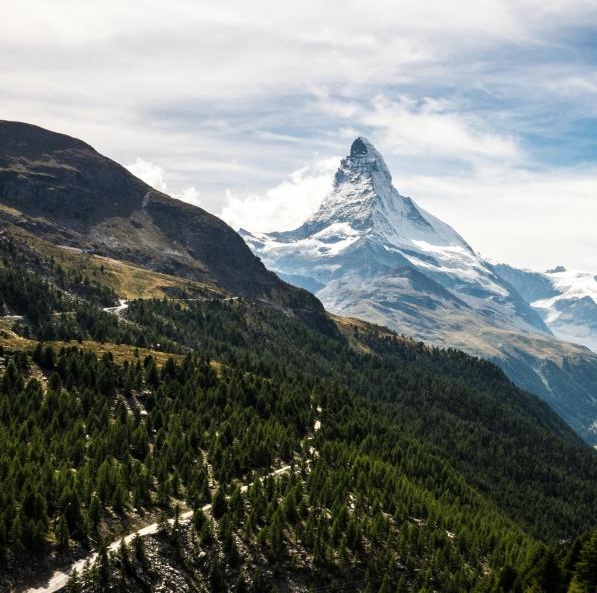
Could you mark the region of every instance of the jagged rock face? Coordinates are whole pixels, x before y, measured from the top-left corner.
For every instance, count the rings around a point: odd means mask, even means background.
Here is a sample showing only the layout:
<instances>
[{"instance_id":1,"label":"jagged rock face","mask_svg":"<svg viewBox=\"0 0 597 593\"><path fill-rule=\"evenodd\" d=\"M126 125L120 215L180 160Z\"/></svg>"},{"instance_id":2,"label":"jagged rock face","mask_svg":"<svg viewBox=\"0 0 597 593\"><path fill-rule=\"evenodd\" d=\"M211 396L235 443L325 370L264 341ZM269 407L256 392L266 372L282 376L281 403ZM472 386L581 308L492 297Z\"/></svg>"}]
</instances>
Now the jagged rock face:
<instances>
[{"instance_id":1,"label":"jagged rock face","mask_svg":"<svg viewBox=\"0 0 597 593\"><path fill-rule=\"evenodd\" d=\"M334 191L325 199L318 212L306 223L313 229L336 222L344 222L350 224L354 228L366 228L375 225L375 217L383 216L384 200L391 202L394 190L390 173L381 156L373 146L364 138L357 138L351 148L350 155L343 159L334 179Z\"/></svg>"},{"instance_id":2,"label":"jagged rock face","mask_svg":"<svg viewBox=\"0 0 597 593\"><path fill-rule=\"evenodd\" d=\"M410 198L401 195L392 184L392 177L381 155L369 141L361 137L353 142L348 156L343 159L335 176L333 188L314 215L294 231L266 233L241 232L247 243L266 265L287 280L314 291L328 309L336 313L360 317L443 347L456 347L495 361L522 387L533 391L545 399L589 441L597 441L597 425L591 425L597 417L596 391L597 357L582 348L557 341L539 314L493 266L481 258L454 229L421 208Z\"/></svg>"},{"instance_id":3,"label":"jagged rock face","mask_svg":"<svg viewBox=\"0 0 597 593\"><path fill-rule=\"evenodd\" d=\"M0 121L0 203L11 208L0 210L0 221L18 224L56 243L89 249L108 256L137 263L158 271L195 279L213 286L228 294L263 299L275 305L323 316L321 303L306 291L289 286L265 268L236 233L221 220L199 208L186 204L154 190L115 162L101 155L82 141L24 123Z\"/></svg>"}]
</instances>

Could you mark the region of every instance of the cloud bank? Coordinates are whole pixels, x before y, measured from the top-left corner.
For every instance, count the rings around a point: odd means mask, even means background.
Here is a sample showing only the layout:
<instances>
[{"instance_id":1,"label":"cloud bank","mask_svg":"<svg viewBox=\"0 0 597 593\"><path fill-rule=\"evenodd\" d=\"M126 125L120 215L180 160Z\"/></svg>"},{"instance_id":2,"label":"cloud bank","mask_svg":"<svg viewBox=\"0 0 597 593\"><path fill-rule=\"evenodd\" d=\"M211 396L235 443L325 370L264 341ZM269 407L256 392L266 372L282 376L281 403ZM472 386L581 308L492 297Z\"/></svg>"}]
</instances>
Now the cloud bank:
<instances>
[{"instance_id":1,"label":"cloud bank","mask_svg":"<svg viewBox=\"0 0 597 593\"><path fill-rule=\"evenodd\" d=\"M581 231L587 219L597 219L597 187L591 177L597 158L597 0L462 0L458 2L379 0L373 3L305 0L291 5L275 0L216 3L154 0L22 1L5 5L0 24L0 112L3 118L26 121L82 138L118 162L128 163L154 186L223 216L236 226L285 228L313 207L325 179L317 163L345 155L355 135L367 135L385 156L400 191L407 189L427 208L443 216L445 203L449 222L482 251L499 258L493 247L514 251L531 264L539 259L526 239L541 236L543 258L580 266L585 251L595 247ZM558 195L567 221L543 215ZM515 232L518 212L524 213L528 233ZM460 208L460 195L470 195L467 206ZM305 170L295 179L288 173ZM136 166L138 158L151 167Z\"/></svg>"},{"instance_id":2,"label":"cloud bank","mask_svg":"<svg viewBox=\"0 0 597 593\"><path fill-rule=\"evenodd\" d=\"M164 169L160 166L144 160L138 157L135 162L125 166L131 173L155 189L162 192L170 195L175 198L197 206L202 205L199 198L200 194L194 186L185 189L180 192L169 192L168 185L165 180L166 174Z\"/></svg>"},{"instance_id":3,"label":"cloud bank","mask_svg":"<svg viewBox=\"0 0 597 593\"><path fill-rule=\"evenodd\" d=\"M226 202L219 215L235 229L243 228L258 231L290 230L298 226L316 210L323 199L332 188L333 176L339 165L339 159L327 159L319 162L312 166L306 166L290 174L287 179L263 193L240 193L228 190L226 196Z\"/></svg>"}]
</instances>

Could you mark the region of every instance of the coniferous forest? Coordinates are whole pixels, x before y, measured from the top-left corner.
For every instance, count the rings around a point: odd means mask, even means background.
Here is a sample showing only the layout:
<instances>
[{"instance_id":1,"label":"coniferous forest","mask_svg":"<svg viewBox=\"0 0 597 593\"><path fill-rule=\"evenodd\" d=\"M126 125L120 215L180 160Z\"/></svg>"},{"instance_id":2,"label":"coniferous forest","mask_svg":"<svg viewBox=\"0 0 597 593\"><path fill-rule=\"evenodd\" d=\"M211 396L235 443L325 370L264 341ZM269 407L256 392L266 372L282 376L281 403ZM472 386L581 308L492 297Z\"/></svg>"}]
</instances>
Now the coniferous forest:
<instances>
[{"instance_id":1,"label":"coniferous forest","mask_svg":"<svg viewBox=\"0 0 597 593\"><path fill-rule=\"evenodd\" d=\"M97 552L98 558L70 577L68 591L381 591L590 592L597 588L597 456L544 403L514 386L496 366L454 350L439 350L363 323L323 317L308 323L259 300L204 298L183 288L162 298L133 298L119 314L104 310L117 304L119 295L90 268L68 266L4 240L0 268L1 349L0 358L0 591L10 591L24 583L44 584L54 569ZM117 545L121 537L157 521L158 533Z\"/></svg>"}]
</instances>

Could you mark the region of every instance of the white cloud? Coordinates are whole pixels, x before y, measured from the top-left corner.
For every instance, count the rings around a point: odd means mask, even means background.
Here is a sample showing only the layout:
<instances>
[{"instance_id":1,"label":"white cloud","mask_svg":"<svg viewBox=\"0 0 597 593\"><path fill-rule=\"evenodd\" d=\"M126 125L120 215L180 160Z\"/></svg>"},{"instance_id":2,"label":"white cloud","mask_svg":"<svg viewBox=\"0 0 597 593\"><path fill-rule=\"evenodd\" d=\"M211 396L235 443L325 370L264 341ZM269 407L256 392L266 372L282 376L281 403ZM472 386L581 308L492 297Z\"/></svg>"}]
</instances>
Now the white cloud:
<instances>
[{"instance_id":1,"label":"white cloud","mask_svg":"<svg viewBox=\"0 0 597 593\"><path fill-rule=\"evenodd\" d=\"M462 160L475 164L488 159L512 160L521 159L522 153L515 138L509 137L492 130L485 121L471 114L463 113L459 106L446 101L429 98L415 99L403 94L394 101L380 93L368 104L357 107L352 103L347 103L345 112L342 102L337 100L331 101L324 96L318 107L327 112L341 115L364 128L372 130L380 147L383 147L385 153L391 152L403 155L415 155L428 157L443 157Z\"/></svg>"},{"instance_id":2,"label":"white cloud","mask_svg":"<svg viewBox=\"0 0 597 593\"><path fill-rule=\"evenodd\" d=\"M321 160L312 166L306 166L291 173L285 181L263 193L245 193L228 190L226 194L226 202L219 215L223 219L235 229L243 228L252 231L289 230L298 226L315 211L325 196L332 188L333 176L339 165L339 158Z\"/></svg>"},{"instance_id":3,"label":"white cloud","mask_svg":"<svg viewBox=\"0 0 597 593\"><path fill-rule=\"evenodd\" d=\"M125 166L131 173L155 189L167 193L168 187L165 178L165 172L163 168L148 161L146 161L138 157L134 163Z\"/></svg>"},{"instance_id":4,"label":"white cloud","mask_svg":"<svg viewBox=\"0 0 597 593\"><path fill-rule=\"evenodd\" d=\"M239 0L213 5L181 0L173 11L157 0L119 2L115 0L89 0L80 4L67 0L21 0L4 7L0 27L0 46L4 59L1 68L4 86L19 88L33 78L38 86L55 83L55 89L71 104L96 98L110 105L116 98L141 107L177 98L246 98L262 92L278 92L282 88L300 92L310 85L353 85L357 87L417 80L433 65L443 67L442 83L474 56L504 43L523 45L554 43L554 31L564 27L583 26L597 18L597 7L592 0L579 0L540 2L536 0L465 0L440 3L433 0L379 0L370 4L335 0L295 2L290 20L286 4L273 0L260 0L258 8ZM440 70L435 68L431 74L438 77Z\"/></svg>"},{"instance_id":5,"label":"white cloud","mask_svg":"<svg viewBox=\"0 0 597 593\"><path fill-rule=\"evenodd\" d=\"M179 193L174 193L170 195L175 198L199 207L201 206L200 192L193 186L186 189Z\"/></svg>"},{"instance_id":6,"label":"white cloud","mask_svg":"<svg viewBox=\"0 0 597 593\"><path fill-rule=\"evenodd\" d=\"M142 159L138 157L135 162L125 167L134 175L155 189L170 195L175 198L196 206L200 206L200 199L199 201L200 192L193 186L178 192L168 192L168 185L165 180L166 174L164 168L151 162Z\"/></svg>"},{"instance_id":7,"label":"white cloud","mask_svg":"<svg viewBox=\"0 0 597 593\"><path fill-rule=\"evenodd\" d=\"M381 131L382 137L387 139L391 150L403 154L431 154L449 156L474 162L479 158L506 159L520 158L521 153L514 139L506 137L489 129L486 123L471 115L464 113L456 106L443 102L426 98L421 101L414 101L410 98L402 97L397 101L392 101L380 94L373 102L373 113L363 116L363 122Z\"/></svg>"}]
</instances>

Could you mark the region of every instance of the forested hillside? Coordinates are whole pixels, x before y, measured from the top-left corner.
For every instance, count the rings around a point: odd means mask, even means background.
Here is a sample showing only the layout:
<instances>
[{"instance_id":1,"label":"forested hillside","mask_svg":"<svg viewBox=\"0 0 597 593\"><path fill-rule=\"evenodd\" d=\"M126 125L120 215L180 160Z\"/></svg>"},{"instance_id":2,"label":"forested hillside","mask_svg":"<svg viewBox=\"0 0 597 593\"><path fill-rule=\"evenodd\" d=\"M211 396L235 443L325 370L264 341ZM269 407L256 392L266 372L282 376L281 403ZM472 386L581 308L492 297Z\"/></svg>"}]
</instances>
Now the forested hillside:
<instances>
[{"instance_id":1,"label":"forested hillside","mask_svg":"<svg viewBox=\"0 0 597 593\"><path fill-rule=\"evenodd\" d=\"M496 366L458 352L438 350L361 322L331 318L317 326L303 324L290 312L250 299L215 299L185 281L156 298L129 296L128 306L117 314L105 310L119 301L113 277L101 273L92 257L85 263L60 262L5 233L1 244L0 321L0 591L43 584L55 568L99 550L99 558L69 582L70 591L248 591L290 590L341 591L567 591L592 591L595 538L597 456L540 400L517 389ZM158 520L162 530L110 555L105 547L131 531ZM186 511L195 511L189 525L176 519Z\"/></svg>"}]
</instances>

